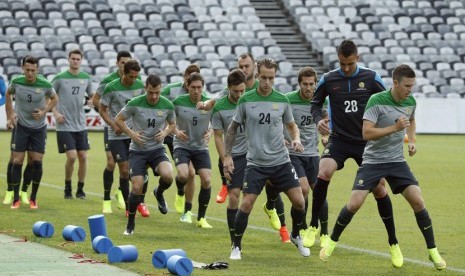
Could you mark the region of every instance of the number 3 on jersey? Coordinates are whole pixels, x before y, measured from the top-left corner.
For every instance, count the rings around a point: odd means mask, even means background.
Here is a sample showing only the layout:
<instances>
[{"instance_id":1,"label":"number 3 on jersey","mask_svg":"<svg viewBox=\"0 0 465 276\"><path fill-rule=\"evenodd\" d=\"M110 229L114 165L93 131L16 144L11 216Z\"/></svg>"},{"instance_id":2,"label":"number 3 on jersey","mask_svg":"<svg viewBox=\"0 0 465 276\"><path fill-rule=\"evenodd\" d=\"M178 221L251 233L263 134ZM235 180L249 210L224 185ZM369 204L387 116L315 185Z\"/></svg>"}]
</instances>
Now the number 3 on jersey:
<instances>
[{"instance_id":1,"label":"number 3 on jersey","mask_svg":"<svg viewBox=\"0 0 465 276\"><path fill-rule=\"evenodd\" d=\"M357 102L356 100L350 100L352 101L346 100L348 101L344 101L345 108L345 112L347 113L351 113L356 112L358 111L358 107Z\"/></svg>"}]
</instances>

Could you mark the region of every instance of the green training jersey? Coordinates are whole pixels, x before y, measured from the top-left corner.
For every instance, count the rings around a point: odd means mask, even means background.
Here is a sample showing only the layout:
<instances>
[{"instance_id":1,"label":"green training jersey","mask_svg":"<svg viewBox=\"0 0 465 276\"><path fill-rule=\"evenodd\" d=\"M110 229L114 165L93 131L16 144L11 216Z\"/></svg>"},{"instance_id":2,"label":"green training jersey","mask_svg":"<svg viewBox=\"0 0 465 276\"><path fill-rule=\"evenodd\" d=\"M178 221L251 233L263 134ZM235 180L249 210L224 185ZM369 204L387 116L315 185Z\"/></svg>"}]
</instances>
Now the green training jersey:
<instances>
[{"instance_id":1,"label":"green training jersey","mask_svg":"<svg viewBox=\"0 0 465 276\"><path fill-rule=\"evenodd\" d=\"M76 75L71 74L69 71L65 71L56 75L52 80L52 84L59 98L59 101L56 107L59 113L63 114L65 121L63 124L56 123L56 131L65 131L78 132L86 129L86 118L84 108L86 104L86 98L85 100L86 93L90 98L93 94L91 77L85 72L80 72Z\"/></svg>"},{"instance_id":2,"label":"green training jersey","mask_svg":"<svg viewBox=\"0 0 465 276\"><path fill-rule=\"evenodd\" d=\"M97 88L96 93L100 96L102 96L104 92L105 88L106 85L111 82L115 80L120 78L118 71L119 72L118 70L109 74L102 79ZM141 76L140 75L136 78L139 80L141 80Z\"/></svg>"},{"instance_id":3,"label":"green training jersey","mask_svg":"<svg viewBox=\"0 0 465 276\"><path fill-rule=\"evenodd\" d=\"M212 128L216 130L220 129L223 130L224 137L227 132L227 130L232 121L237 105L237 104L231 102L228 96L225 96L217 101L213 109L212 118ZM238 129L236 135L234 144L232 150L232 155L234 156L246 154L247 150L245 136L245 125L241 124Z\"/></svg>"},{"instance_id":4,"label":"green training jersey","mask_svg":"<svg viewBox=\"0 0 465 276\"><path fill-rule=\"evenodd\" d=\"M247 147L247 164L257 166L270 167L280 165L290 161L289 156L289 152L284 144L283 125L294 121L290 104L286 96L273 89L269 96L262 96L258 94L256 90L249 91L239 99L236 111L233 120L240 124L245 124Z\"/></svg>"},{"instance_id":5,"label":"green training jersey","mask_svg":"<svg viewBox=\"0 0 465 276\"><path fill-rule=\"evenodd\" d=\"M120 77L107 84L105 88L104 92L100 100L100 103L106 106L111 120L113 120L125 105L133 98L140 95L144 94L144 86L141 80L137 80L129 87L122 85ZM108 140L116 140L127 139L129 138L126 134L116 135L114 131L109 128L108 133ZM132 121L127 119L126 123L130 129L132 127Z\"/></svg>"},{"instance_id":6,"label":"green training jersey","mask_svg":"<svg viewBox=\"0 0 465 276\"><path fill-rule=\"evenodd\" d=\"M414 97L410 95L407 99L397 103L393 98L390 89L371 96L368 102L362 119L370 121L375 123L375 127L382 128L395 124L399 117L404 116L410 119L414 119L415 115L416 103ZM377 164L384 163L401 162L405 161L403 149L404 140L406 129L393 133L375 140L369 140L366 145L364 151L362 164Z\"/></svg>"},{"instance_id":7,"label":"green training jersey","mask_svg":"<svg viewBox=\"0 0 465 276\"><path fill-rule=\"evenodd\" d=\"M203 138L205 134L209 131L209 125L212 111L198 110L195 103L192 103L188 94L182 95L176 98L173 102L175 109L177 129L184 131L189 138L189 140L185 142L180 140L175 136L173 142L174 149L179 148L177 147L193 150L208 150L208 144L206 144ZM209 100L206 96L202 95L201 101Z\"/></svg>"},{"instance_id":8,"label":"green training jersey","mask_svg":"<svg viewBox=\"0 0 465 276\"><path fill-rule=\"evenodd\" d=\"M309 113L310 103L311 100L307 100L301 97L300 89L289 93L285 94L288 99L289 99L294 119L299 129L300 133L300 138L301 142L304 147L304 152L300 153L295 151L291 148L288 148L290 154L300 156L318 156L318 135L316 125L310 112ZM289 141L291 141L291 138L286 128L284 128L284 132L285 138Z\"/></svg>"},{"instance_id":9,"label":"green training jersey","mask_svg":"<svg viewBox=\"0 0 465 276\"><path fill-rule=\"evenodd\" d=\"M96 93L98 95L101 97L103 95L105 88L106 85L112 81L113 81L120 78L119 74L119 70L117 70L107 75L102 79L97 88ZM103 121L102 125L106 126L106 122ZM141 76L139 74L138 79L141 80Z\"/></svg>"},{"instance_id":10,"label":"green training jersey","mask_svg":"<svg viewBox=\"0 0 465 276\"><path fill-rule=\"evenodd\" d=\"M46 105L46 99L57 95L51 83L45 78L38 75L34 83L27 83L24 75L20 75L12 79L8 88L11 95L15 95L15 104L14 108L19 124L32 129L36 129L44 127L46 125L45 116L39 120L33 119L33 112L38 109L44 109Z\"/></svg>"},{"instance_id":11,"label":"green training jersey","mask_svg":"<svg viewBox=\"0 0 465 276\"><path fill-rule=\"evenodd\" d=\"M141 95L130 100L126 106L119 112L127 119L131 119L132 123L132 130L136 132L142 132L142 134L147 140L143 146L138 145L132 141L130 145L130 150L137 151L148 151L163 147L163 141L157 142L154 136L160 131L162 131L166 128L167 122L171 123L175 123L175 118L174 107L171 101L166 98L161 96L156 104L152 105L147 100L146 95Z\"/></svg>"}]
</instances>

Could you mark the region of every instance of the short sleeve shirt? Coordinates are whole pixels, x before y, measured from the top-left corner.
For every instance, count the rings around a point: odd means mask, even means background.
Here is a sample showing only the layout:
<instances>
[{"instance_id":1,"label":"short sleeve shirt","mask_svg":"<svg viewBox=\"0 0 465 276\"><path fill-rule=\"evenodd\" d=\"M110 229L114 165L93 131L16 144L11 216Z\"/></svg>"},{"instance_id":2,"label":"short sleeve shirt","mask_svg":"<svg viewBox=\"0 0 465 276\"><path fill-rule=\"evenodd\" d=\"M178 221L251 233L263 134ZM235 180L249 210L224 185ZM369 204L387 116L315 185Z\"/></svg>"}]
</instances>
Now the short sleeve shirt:
<instances>
[{"instance_id":1,"label":"short sleeve shirt","mask_svg":"<svg viewBox=\"0 0 465 276\"><path fill-rule=\"evenodd\" d=\"M131 86L127 87L122 84L120 77L111 82L106 85L104 92L100 100L100 103L108 107L108 111L110 119L113 120L121 110L131 99L140 95L144 94L144 85L140 80L136 80ZM128 139L129 137L123 133L120 135L116 135L114 131L109 128L108 135L108 140L115 140ZM132 126L132 121L127 119L126 123L130 129Z\"/></svg>"},{"instance_id":2,"label":"short sleeve shirt","mask_svg":"<svg viewBox=\"0 0 465 276\"><path fill-rule=\"evenodd\" d=\"M125 117L123 118L131 119L132 123L132 130L136 132L141 132L147 139L145 144L141 146L133 142L130 145L130 150L135 151L148 151L163 147L163 141L159 142L155 140L155 135L161 130L165 130L167 123L175 123L174 105L166 98L162 96L160 97L158 102L154 105L150 104L147 100L146 95L142 95L136 97L129 101L127 105L119 112Z\"/></svg>"},{"instance_id":3,"label":"short sleeve shirt","mask_svg":"<svg viewBox=\"0 0 465 276\"><path fill-rule=\"evenodd\" d=\"M203 137L209 129L210 120L212 111L199 110L196 108L196 104L192 103L188 94L177 97L173 102L176 115L176 120L177 128L184 131L190 139L186 142L182 141L175 136L173 142L174 149L179 147L194 150L208 150L208 145L204 143ZM209 99L202 95L201 102Z\"/></svg>"},{"instance_id":4,"label":"short sleeve shirt","mask_svg":"<svg viewBox=\"0 0 465 276\"><path fill-rule=\"evenodd\" d=\"M212 128L216 130L220 129L223 130L223 133L226 133L228 128L232 121L237 105L237 104L231 102L228 96L225 96L217 101L213 109L212 120ZM237 131L234 144L231 152L233 156L242 155L246 153L247 151L245 136L245 125L239 125L238 131Z\"/></svg>"},{"instance_id":5,"label":"short sleeve shirt","mask_svg":"<svg viewBox=\"0 0 465 276\"><path fill-rule=\"evenodd\" d=\"M86 129L85 113L84 109L86 93L89 97L93 95L91 78L86 72L80 72L76 75L71 74L69 71L65 71L56 75L52 81L52 84L59 97L59 101L56 108L65 117L65 121L62 125L57 123L56 127L57 131L65 131L78 132Z\"/></svg>"},{"instance_id":6,"label":"short sleeve shirt","mask_svg":"<svg viewBox=\"0 0 465 276\"><path fill-rule=\"evenodd\" d=\"M403 115L409 119L414 119L415 115L416 103L415 99L410 95L407 99L397 103L393 98L390 90L388 90L371 96L367 104L364 114L363 119L370 121L375 123L375 127L382 128L395 124L397 119ZM367 142L363 155L363 160L362 164L377 164L384 163L401 162L405 161L403 153L403 148L405 133L406 129L399 131L375 140L371 140Z\"/></svg>"},{"instance_id":7,"label":"short sleeve shirt","mask_svg":"<svg viewBox=\"0 0 465 276\"><path fill-rule=\"evenodd\" d=\"M20 76L13 78L10 84L9 90L11 95L15 95L15 106L14 108L18 118L18 122L23 126L33 129L43 128L46 125L45 116L39 120L35 120L33 117L33 112L38 109L44 109L46 105L46 99L57 95L51 84L48 80L41 76L37 76L35 83L27 83L24 75L20 75Z\"/></svg>"},{"instance_id":8,"label":"short sleeve shirt","mask_svg":"<svg viewBox=\"0 0 465 276\"><path fill-rule=\"evenodd\" d=\"M300 138L301 142L304 147L304 152L295 152L292 148L288 148L290 154L300 156L318 156L318 137L316 125L311 114L309 112L310 100L307 100L301 97L300 90L299 90L288 93L284 95L289 99L293 115L300 132ZM286 128L284 130L285 137L288 141L292 140Z\"/></svg>"},{"instance_id":9,"label":"short sleeve shirt","mask_svg":"<svg viewBox=\"0 0 465 276\"><path fill-rule=\"evenodd\" d=\"M237 108L233 120L239 124L245 124L247 144L247 164L250 165L269 167L280 165L290 161L288 151L284 144L283 125L294 121L290 104L287 97L274 89L268 96L262 96L258 94L256 90L249 91L239 99Z\"/></svg>"}]
</instances>

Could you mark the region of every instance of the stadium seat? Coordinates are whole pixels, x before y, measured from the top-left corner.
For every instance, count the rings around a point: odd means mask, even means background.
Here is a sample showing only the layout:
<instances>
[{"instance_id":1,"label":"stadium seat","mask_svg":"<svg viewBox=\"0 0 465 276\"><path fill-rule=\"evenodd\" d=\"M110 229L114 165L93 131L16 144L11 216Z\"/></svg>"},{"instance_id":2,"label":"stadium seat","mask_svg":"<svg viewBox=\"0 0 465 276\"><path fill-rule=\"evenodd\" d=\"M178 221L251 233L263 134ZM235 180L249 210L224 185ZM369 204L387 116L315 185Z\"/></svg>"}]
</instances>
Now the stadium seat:
<instances>
[{"instance_id":1,"label":"stadium seat","mask_svg":"<svg viewBox=\"0 0 465 276\"><path fill-rule=\"evenodd\" d=\"M282 84L277 84L276 86L276 90L277 90L282 93L288 93L293 91L293 90L292 86L286 83L280 83Z\"/></svg>"}]
</instances>

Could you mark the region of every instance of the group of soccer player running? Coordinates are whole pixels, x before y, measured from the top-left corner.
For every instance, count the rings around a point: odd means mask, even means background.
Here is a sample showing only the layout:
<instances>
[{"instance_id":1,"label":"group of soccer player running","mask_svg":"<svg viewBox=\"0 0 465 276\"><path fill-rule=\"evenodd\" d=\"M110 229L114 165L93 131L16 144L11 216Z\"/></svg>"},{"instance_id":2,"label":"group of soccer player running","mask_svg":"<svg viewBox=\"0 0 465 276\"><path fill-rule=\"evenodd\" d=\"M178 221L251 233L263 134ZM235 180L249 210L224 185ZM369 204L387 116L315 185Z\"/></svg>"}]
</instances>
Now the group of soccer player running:
<instances>
[{"instance_id":1,"label":"group of soccer player running","mask_svg":"<svg viewBox=\"0 0 465 276\"><path fill-rule=\"evenodd\" d=\"M424 203L418 183L405 160L403 150L405 132L408 138L408 152L411 157L417 152L414 142L416 102L410 94L415 83L415 71L407 65L400 64L392 71L393 87L389 90L375 71L357 65L359 58L357 47L351 40L344 40L337 48L340 67L323 75L317 85L317 74L312 67L301 68L298 73L299 89L284 95L273 88L278 66L272 59L264 57L256 61L249 52L238 56L238 69L232 70L227 78L227 87L211 99L206 96L204 79L197 64L186 67L182 81L163 86L160 77L151 73L143 84L140 77L141 66L127 51L118 52L116 63L118 70L105 77L94 95L89 75L79 70L83 55L79 49L69 52L69 69L56 75L51 83L38 74L38 60L31 56L24 57L22 65L24 73L11 81L6 93L7 128L12 129L11 156L7 171L8 187L4 202L16 210L22 201L33 209L38 209L36 197L42 174L42 158L45 151L46 128L45 114L51 110L55 116L59 153L66 153L64 198L73 199L71 180L75 161L79 161L77 198L85 199L86 153L89 149L83 104L93 105L106 123L104 139L107 162L103 175L104 196L102 213L112 213L110 196L115 166L119 167L119 187L116 194L119 208L125 209L128 220L124 235L134 234L136 211L144 217L151 215L144 201L149 180L148 168L159 178L159 184L153 191L161 214L167 214L168 208L163 194L175 180L177 190L175 208L184 223L192 223L192 205L195 189L195 175L201 177L196 225L201 228L211 228L205 217L211 194L211 164L208 145L212 135L219 155L219 167L223 185L215 201L222 204L228 197L227 220L232 247L230 259L239 260L242 254L242 238L247 227L249 215L259 194L265 188L267 200L263 207L274 229L279 230L283 242L293 242L302 256L307 257L320 231L320 259L326 261L331 257L341 235L370 192L375 196L381 218L386 227L392 263L396 267L403 266L403 258L396 235L391 201L384 184L387 180L394 194L401 193L412 207L419 227L425 239L430 259L439 271L447 266L436 248L431 220ZM342 168L349 157L359 165L349 202L339 213L332 234L328 235L328 215L327 190L333 174ZM281 192L287 195L291 203L292 230L289 236L285 223ZM319 159L317 131L325 138L325 149ZM313 192L310 223L306 221L310 188ZM27 151L28 158L21 194L20 189L22 166ZM164 145L168 147L176 167L176 177ZM329 97L329 111L327 116L322 106ZM32 193L28 200L27 189L32 179ZM85 93L93 99L86 103Z\"/></svg>"}]
</instances>

